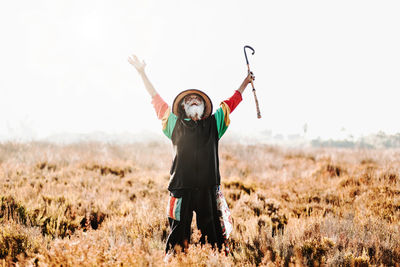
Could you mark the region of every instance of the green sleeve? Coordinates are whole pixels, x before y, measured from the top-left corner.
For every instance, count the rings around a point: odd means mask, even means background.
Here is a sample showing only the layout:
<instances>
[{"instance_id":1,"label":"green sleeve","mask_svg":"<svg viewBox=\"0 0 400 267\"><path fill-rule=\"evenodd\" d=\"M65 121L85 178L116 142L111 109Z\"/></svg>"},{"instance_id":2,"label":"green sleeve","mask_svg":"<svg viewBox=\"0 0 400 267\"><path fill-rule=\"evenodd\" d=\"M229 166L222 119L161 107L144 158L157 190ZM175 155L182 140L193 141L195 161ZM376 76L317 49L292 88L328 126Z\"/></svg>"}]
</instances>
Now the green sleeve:
<instances>
[{"instance_id":1,"label":"green sleeve","mask_svg":"<svg viewBox=\"0 0 400 267\"><path fill-rule=\"evenodd\" d=\"M163 120L163 131L166 136L170 139L171 139L173 131L177 121L177 116L171 112L170 111L168 116L164 121L164 117Z\"/></svg>"},{"instance_id":2,"label":"green sleeve","mask_svg":"<svg viewBox=\"0 0 400 267\"><path fill-rule=\"evenodd\" d=\"M227 129L229 125L229 108L226 107L228 106L222 105L221 106L221 107L217 109L217 110L214 115L215 117L217 127L218 135L219 139L223 136ZM224 101L223 104L225 104Z\"/></svg>"}]
</instances>

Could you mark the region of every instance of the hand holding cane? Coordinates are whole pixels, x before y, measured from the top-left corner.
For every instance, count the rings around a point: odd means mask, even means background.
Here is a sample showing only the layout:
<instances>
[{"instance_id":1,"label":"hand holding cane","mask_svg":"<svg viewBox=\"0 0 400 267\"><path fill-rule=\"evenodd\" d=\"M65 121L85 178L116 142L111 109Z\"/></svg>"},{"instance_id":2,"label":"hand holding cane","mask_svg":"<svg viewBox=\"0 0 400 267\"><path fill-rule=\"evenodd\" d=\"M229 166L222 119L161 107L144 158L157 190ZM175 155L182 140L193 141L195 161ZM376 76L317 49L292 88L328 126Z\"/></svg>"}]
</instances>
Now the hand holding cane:
<instances>
[{"instance_id":1,"label":"hand holding cane","mask_svg":"<svg viewBox=\"0 0 400 267\"><path fill-rule=\"evenodd\" d=\"M252 89L255 101L257 114L257 118L261 119L261 114L260 112L258 100L256 95L256 91L254 85L253 80L251 80ZM247 48L251 50L252 50L252 55L254 55L255 51L252 47L246 45L245 47L244 45L244 52L247 66L248 70L248 74L252 74L252 72L251 72L247 56L246 49Z\"/></svg>"}]
</instances>

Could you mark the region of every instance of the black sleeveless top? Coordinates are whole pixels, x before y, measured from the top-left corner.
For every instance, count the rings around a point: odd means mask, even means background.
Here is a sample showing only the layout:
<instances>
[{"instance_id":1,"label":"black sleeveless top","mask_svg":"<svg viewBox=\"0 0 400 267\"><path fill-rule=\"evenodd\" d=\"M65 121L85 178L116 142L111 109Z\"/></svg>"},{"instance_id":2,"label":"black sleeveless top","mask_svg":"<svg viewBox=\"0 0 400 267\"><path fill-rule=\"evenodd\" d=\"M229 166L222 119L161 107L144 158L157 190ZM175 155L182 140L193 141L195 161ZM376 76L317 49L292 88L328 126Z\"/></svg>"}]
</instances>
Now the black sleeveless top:
<instances>
[{"instance_id":1,"label":"black sleeveless top","mask_svg":"<svg viewBox=\"0 0 400 267\"><path fill-rule=\"evenodd\" d=\"M171 138L174 150L174 160L170 172L171 176L168 188L169 192L181 189L188 189L209 187L220 184L219 162L218 153L218 134L216 122L214 115L212 115L206 119L198 121L178 119L174 128Z\"/></svg>"}]
</instances>

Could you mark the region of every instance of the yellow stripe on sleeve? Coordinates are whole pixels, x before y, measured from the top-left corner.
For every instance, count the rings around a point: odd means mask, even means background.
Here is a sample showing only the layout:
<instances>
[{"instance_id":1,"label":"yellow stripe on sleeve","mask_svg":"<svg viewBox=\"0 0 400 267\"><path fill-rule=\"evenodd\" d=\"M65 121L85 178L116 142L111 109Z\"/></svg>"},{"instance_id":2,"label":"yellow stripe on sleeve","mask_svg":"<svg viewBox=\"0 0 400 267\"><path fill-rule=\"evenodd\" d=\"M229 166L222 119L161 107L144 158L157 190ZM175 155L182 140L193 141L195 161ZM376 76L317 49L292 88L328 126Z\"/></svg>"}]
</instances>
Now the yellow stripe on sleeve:
<instances>
[{"instance_id":1,"label":"yellow stripe on sleeve","mask_svg":"<svg viewBox=\"0 0 400 267\"><path fill-rule=\"evenodd\" d=\"M171 108L169 106L168 108L164 114L161 120L162 120L162 128L163 132L167 127L168 121L169 116L171 112Z\"/></svg>"},{"instance_id":2,"label":"yellow stripe on sleeve","mask_svg":"<svg viewBox=\"0 0 400 267\"><path fill-rule=\"evenodd\" d=\"M229 113L230 115L230 109L228 105L224 102L221 102L221 103L220 107L222 108L224 115L224 120L225 126L229 126L230 122Z\"/></svg>"}]
</instances>

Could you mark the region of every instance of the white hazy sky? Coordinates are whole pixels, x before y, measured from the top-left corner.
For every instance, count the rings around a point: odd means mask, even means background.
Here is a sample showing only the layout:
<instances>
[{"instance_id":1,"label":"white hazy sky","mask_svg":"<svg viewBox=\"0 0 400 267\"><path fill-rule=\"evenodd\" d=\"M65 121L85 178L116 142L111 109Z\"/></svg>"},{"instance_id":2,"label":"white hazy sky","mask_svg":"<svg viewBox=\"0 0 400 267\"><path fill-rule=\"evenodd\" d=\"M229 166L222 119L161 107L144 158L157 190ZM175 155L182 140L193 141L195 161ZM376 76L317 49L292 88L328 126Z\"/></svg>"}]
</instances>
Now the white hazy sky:
<instances>
[{"instance_id":1,"label":"white hazy sky","mask_svg":"<svg viewBox=\"0 0 400 267\"><path fill-rule=\"evenodd\" d=\"M0 140L25 137L41 138L58 133L89 133L97 131L109 133L158 131L160 127L147 94L135 69L127 63L128 56L133 53L146 60L148 76L162 97L170 104L179 91L189 88L198 88L205 91L212 98L215 110L221 100L230 96L243 80L247 72L243 51L243 45L251 45L256 51L254 56L249 55L249 61L256 78L255 83L263 117L258 121L250 88L244 92L244 100L231 117L231 131L253 132L263 130L286 134L302 133L303 125L307 123L310 136L328 138L352 134L356 136L382 131L389 133L400 132L399 116L400 68L400 1L320 1L189 1L79 0L36 0L0 1Z\"/></svg>"}]
</instances>

